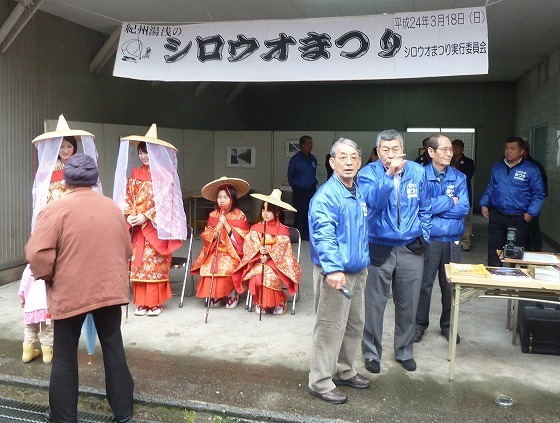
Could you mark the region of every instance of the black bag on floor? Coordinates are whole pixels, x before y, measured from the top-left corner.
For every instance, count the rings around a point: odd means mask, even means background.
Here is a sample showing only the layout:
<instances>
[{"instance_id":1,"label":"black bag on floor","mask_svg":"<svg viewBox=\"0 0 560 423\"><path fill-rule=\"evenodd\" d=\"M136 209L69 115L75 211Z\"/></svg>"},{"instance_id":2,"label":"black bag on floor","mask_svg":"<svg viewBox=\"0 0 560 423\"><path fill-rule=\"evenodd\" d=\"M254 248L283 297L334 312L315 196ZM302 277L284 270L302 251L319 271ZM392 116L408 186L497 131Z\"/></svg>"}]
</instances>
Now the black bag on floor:
<instances>
[{"instance_id":1,"label":"black bag on floor","mask_svg":"<svg viewBox=\"0 0 560 423\"><path fill-rule=\"evenodd\" d=\"M519 301L518 326L518 330L521 342L521 349L523 353L543 354L560 355L560 305L528 301Z\"/></svg>"}]
</instances>

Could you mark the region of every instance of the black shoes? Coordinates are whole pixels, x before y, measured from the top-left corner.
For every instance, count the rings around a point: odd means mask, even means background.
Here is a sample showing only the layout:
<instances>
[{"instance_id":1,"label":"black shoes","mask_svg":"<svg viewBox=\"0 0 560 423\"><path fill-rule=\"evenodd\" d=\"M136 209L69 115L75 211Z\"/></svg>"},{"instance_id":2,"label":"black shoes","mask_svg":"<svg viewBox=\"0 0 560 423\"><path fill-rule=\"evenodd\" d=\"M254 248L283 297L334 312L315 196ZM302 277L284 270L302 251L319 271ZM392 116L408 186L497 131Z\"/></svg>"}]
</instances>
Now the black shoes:
<instances>
[{"instance_id":1,"label":"black shoes","mask_svg":"<svg viewBox=\"0 0 560 423\"><path fill-rule=\"evenodd\" d=\"M444 336L449 343L450 332L449 328L443 328L441 331L442 336ZM460 337L458 333L457 336L456 344L459 344L460 342Z\"/></svg>"},{"instance_id":2,"label":"black shoes","mask_svg":"<svg viewBox=\"0 0 560 423\"><path fill-rule=\"evenodd\" d=\"M361 375L358 373L351 378L347 379L333 379L333 383L336 385L344 385L359 389L364 389L370 387L370 380Z\"/></svg>"},{"instance_id":3,"label":"black shoes","mask_svg":"<svg viewBox=\"0 0 560 423\"><path fill-rule=\"evenodd\" d=\"M365 361L365 369L372 373L380 373L380 362L377 361L373 359L366 358Z\"/></svg>"},{"instance_id":4,"label":"black shoes","mask_svg":"<svg viewBox=\"0 0 560 423\"><path fill-rule=\"evenodd\" d=\"M308 387L308 392L312 395L321 399L331 404L343 404L347 402L347 396L343 392L336 388L324 394L317 393Z\"/></svg>"},{"instance_id":5,"label":"black shoes","mask_svg":"<svg viewBox=\"0 0 560 423\"><path fill-rule=\"evenodd\" d=\"M412 358L411 359L403 360L397 360L402 366L405 370L410 372L415 371L417 367L416 364L415 360Z\"/></svg>"},{"instance_id":6,"label":"black shoes","mask_svg":"<svg viewBox=\"0 0 560 423\"><path fill-rule=\"evenodd\" d=\"M414 339L412 340L416 343L421 342L423 337L424 331L419 330L415 330Z\"/></svg>"}]
</instances>

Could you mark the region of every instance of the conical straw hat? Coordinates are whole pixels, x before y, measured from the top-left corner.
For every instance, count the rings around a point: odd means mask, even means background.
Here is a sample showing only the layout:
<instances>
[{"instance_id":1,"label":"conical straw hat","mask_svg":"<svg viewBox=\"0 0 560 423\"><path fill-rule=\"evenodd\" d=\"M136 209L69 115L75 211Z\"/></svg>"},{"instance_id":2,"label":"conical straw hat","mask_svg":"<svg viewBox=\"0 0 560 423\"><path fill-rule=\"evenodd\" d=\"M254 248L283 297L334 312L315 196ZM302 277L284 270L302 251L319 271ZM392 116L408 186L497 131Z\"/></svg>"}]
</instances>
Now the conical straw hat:
<instances>
[{"instance_id":1,"label":"conical straw hat","mask_svg":"<svg viewBox=\"0 0 560 423\"><path fill-rule=\"evenodd\" d=\"M70 129L68 124L66 120L62 114L59 117L55 131L47 132L43 134L36 137L32 142L34 143L38 141L63 137L68 136L90 136L94 137L94 135L86 131L80 130L74 130Z\"/></svg>"},{"instance_id":2,"label":"conical straw hat","mask_svg":"<svg viewBox=\"0 0 560 423\"><path fill-rule=\"evenodd\" d=\"M282 192L278 189L274 189L270 195L256 194L251 194L251 196L261 200L278 206L290 211L294 212L298 211L294 207L287 203L281 200L281 196Z\"/></svg>"},{"instance_id":3,"label":"conical straw hat","mask_svg":"<svg viewBox=\"0 0 560 423\"><path fill-rule=\"evenodd\" d=\"M212 202L216 201L217 196L218 192L218 188L225 185L232 185L235 189L237 193L237 198L241 198L243 196L247 194L250 188L249 184L245 180L238 178L229 178L224 176L207 184L202 188L201 193L204 198Z\"/></svg>"},{"instance_id":4,"label":"conical straw hat","mask_svg":"<svg viewBox=\"0 0 560 423\"><path fill-rule=\"evenodd\" d=\"M126 140L138 142L143 142L161 145L166 147L171 148L177 151L177 148L171 144L165 141L161 140L157 138L157 127L155 123L151 125L151 126L145 136L133 135L121 138L121 141Z\"/></svg>"}]
</instances>

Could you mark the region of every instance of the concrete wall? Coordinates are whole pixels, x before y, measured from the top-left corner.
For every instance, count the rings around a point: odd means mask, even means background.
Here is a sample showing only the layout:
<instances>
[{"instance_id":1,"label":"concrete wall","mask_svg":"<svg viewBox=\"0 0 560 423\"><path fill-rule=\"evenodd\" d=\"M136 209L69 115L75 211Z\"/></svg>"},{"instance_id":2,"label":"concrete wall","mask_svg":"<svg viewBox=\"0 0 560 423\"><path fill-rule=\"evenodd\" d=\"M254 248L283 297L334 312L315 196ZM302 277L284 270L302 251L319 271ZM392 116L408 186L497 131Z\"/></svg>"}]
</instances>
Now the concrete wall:
<instances>
[{"instance_id":1,"label":"concrete wall","mask_svg":"<svg viewBox=\"0 0 560 423\"><path fill-rule=\"evenodd\" d=\"M517 98L515 120L517 133L526 139L531 139L533 129L537 127L548 126L546 146L537 146L542 150L539 159L545 168L548 177L549 195L545 202L541 212L540 223L542 232L558 247L560 243L560 233L557 229L560 225L560 216L558 212L560 205L560 171L558 157L559 153L560 109L560 48L550 53L548 58L525 74L516 85ZM531 148L535 150L536 145Z\"/></svg>"}]
</instances>

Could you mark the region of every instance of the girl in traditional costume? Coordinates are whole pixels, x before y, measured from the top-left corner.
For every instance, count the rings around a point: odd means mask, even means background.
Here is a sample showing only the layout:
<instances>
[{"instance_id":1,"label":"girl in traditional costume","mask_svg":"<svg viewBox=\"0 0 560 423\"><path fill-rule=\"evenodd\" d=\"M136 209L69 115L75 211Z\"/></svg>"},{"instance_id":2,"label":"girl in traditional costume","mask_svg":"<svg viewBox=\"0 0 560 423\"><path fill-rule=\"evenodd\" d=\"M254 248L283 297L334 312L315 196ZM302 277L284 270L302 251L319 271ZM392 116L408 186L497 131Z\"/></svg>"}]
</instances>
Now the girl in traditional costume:
<instances>
[{"instance_id":1,"label":"girl in traditional costume","mask_svg":"<svg viewBox=\"0 0 560 423\"><path fill-rule=\"evenodd\" d=\"M134 294L133 303L138 306L134 314L138 316L157 316L162 312L164 302L172 297L169 275L173 251L181 247L187 235L186 221L179 178L177 172L177 149L169 143L157 138L157 127L153 123L145 137L134 135L122 138L118 157L113 197L123 212L132 231L133 255L131 259L130 274ZM140 162L138 167L133 167L135 160L129 160L129 145L134 145Z\"/></svg>"},{"instance_id":2,"label":"girl in traditional costume","mask_svg":"<svg viewBox=\"0 0 560 423\"><path fill-rule=\"evenodd\" d=\"M215 209L210 213L207 224L201 236L203 247L192 267L191 274L200 275L196 297L210 300L210 307L219 307L225 298L225 308L235 308L238 303L238 295L232 279L232 275L241 260L244 240L250 226L244 213L240 210L238 199L249 191L249 184L242 179L222 177L205 185L202 190L202 196L208 200L215 202Z\"/></svg>"},{"instance_id":3,"label":"girl in traditional costume","mask_svg":"<svg viewBox=\"0 0 560 423\"><path fill-rule=\"evenodd\" d=\"M269 196L257 194L250 195L264 201L261 210L262 222L253 225L245 239L243 251L243 258L235 272L234 281L238 292L243 292L248 287L256 307L256 312L260 314L271 313L277 315L284 314L287 306L287 296L283 289L285 286L291 295L295 295L302 273L301 267L293 253L288 227L283 224L283 208L292 211L296 211L293 207L281 200L281 193L280 189L274 189Z\"/></svg>"},{"instance_id":4,"label":"girl in traditional costume","mask_svg":"<svg viewBox=\"0 0 560 423\"><path fill-rule=\"evenodd\" d=\"M85 154L89 155L97 164L97 153L94 142L94 136L86 131L70 129L63 115L60 115L55 131L45 133L35 138L33 142L38 151L39 162L33 186L33 210L31 228L31 232L39 212L49 203L64 196L68 191L63 182L63 167L67 160L77 152L79 141ZM45 282L34 278L28 264L23 273L18 293L21 301L21 306L24 310L24 321L25 325L22 361L29 362L40 354L40 350L35 348L35 342L39 340L41 345L41 351L44 363L51 363L53 354L53 327L50 322L47 306L47 296ZM101 193L101 184L99 180L94 190ZM95 341L95 328L89 328L90 334L93 330L93 337Z\"/></svg>"}]
</instances>

